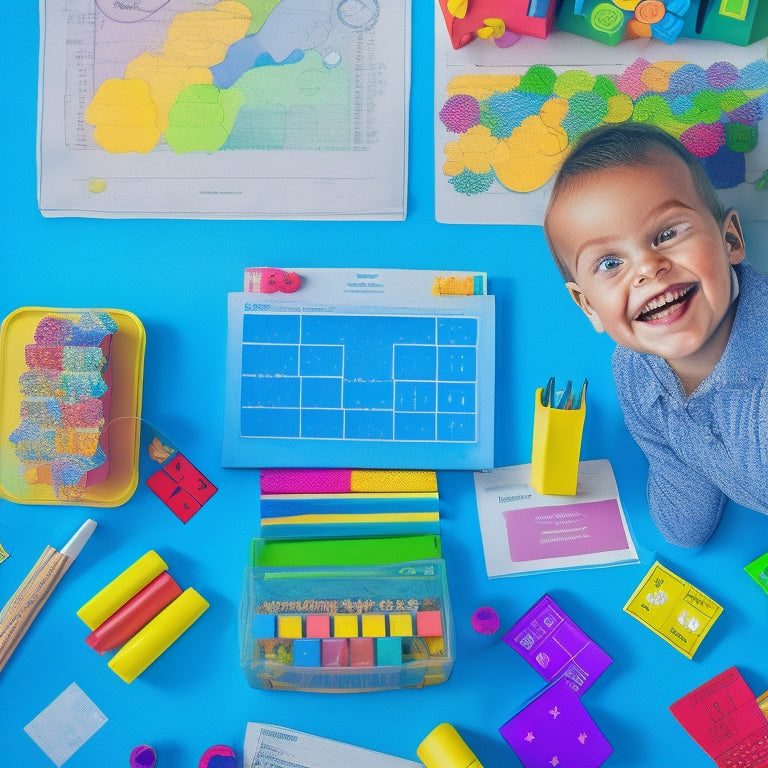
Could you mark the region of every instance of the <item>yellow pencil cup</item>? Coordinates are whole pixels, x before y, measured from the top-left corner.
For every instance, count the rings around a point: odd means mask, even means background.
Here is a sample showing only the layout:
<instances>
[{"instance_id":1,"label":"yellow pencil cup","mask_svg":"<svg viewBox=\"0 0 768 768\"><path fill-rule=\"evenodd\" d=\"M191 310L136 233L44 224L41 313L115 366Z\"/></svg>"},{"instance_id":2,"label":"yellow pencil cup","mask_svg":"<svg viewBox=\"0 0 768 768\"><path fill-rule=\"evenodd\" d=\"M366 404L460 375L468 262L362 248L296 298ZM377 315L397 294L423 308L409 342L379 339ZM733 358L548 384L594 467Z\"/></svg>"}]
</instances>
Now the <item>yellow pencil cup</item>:
<instances>
[{"instance_id":1,"label":"yellow pencil cup","mask_svg":"<svg viewBox=\"0 0 768 768\"><path fill-rule=\"evenodd\" d=\"M565 409L542 405L542 388L536 389L531 468L531 484L538 493L552 495L576 495L582 435L586 411L586 391L582 392L579 409Z\"/></svg>"}]
</instances>

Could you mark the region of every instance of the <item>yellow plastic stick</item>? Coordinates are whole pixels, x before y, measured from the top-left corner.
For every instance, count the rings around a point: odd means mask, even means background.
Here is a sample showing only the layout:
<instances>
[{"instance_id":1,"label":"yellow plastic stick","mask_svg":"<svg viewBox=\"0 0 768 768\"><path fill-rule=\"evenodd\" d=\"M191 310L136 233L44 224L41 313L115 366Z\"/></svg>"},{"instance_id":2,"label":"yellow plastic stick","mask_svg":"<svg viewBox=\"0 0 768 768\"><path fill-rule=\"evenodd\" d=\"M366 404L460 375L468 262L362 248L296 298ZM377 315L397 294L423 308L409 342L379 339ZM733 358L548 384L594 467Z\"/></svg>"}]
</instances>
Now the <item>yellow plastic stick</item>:
<instances>
[{"instance_id":1,"label":"yellow plastic stick","mask_svg":"<svg viewBox=\"0 0 768 768\"><path fill-rule=\"evenodd\" d=\"M155 617L121 648L109 662L108 666L127 683L130 683L149 666L183 634L209 607L209 603L193 588L189 588Z\"/></svg>"},{"instance_id":2,"label":"yellow plastic stick","mask_svg":"<svg viewBox=\"0 0 768 768\"><path fill-rule=\"evenodd\" d=\"M77 614L90 629L94 630L99 626L117 610L161 573L167 570L167 564L154 550L150 550L101 590L78 610Z\"/></svg>"}]
</instances>

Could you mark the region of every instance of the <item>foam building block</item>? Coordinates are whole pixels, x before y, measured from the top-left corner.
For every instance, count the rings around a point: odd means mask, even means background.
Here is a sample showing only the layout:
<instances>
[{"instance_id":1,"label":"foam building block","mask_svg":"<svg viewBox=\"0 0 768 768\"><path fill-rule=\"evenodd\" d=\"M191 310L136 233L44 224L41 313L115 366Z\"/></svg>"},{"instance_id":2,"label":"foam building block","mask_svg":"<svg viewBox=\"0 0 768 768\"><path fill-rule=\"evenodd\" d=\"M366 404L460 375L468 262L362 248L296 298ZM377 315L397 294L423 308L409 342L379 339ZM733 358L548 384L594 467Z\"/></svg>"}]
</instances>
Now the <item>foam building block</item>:
<instances>
[{"instance_id":1,"label":"foam building block","mask_svg":"<svg viewBox=\"0 0 768 768\"><path fill-rule=\"evenodd\" d=\"M613 749L566 680L562 679L545 690L500 728L500 733L526 768L540 768L544 766L578 766L582 768L598 768L613 754Z\"/></svg>"}]
</instances>

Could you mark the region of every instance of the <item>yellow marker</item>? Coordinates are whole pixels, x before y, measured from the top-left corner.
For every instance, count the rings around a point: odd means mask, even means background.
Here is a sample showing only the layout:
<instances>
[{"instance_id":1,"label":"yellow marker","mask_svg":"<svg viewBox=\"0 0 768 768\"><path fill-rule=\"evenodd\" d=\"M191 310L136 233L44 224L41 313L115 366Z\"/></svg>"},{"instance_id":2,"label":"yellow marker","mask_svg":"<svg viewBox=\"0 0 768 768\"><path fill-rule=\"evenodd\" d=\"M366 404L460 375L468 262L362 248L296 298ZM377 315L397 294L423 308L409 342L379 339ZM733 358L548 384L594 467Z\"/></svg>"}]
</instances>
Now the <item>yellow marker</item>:
<instances>
[{"instance_id":1,"label":"yellow marker","mask_svg":"<svg viewBox=\"0 0 768 768\"><path fill-rule=\"evenodd\" d=\"M209 603L193 588L188 588L126 643L109 662L108 666L127 683L131 682L148 667L186 631L209 607Z\"/></svg>"},{"instance_id":2,"label":"yellow marker","mask_svg":"<svg viewBox=\"0 0 768 768\"><path fill-rule=\"evenodd\" d=\"M452 725L448 723L442 723L430 732L417 749L417 755L426 768L484 768Z\"/></svg>"},{"instance_id":3,"label":"yellow marker","mask_svg":"<svg viewBox=\"0 0 768 768\"><path fill-rule=\"evenodd\" d=\"M99 626L117 610L161 573L167 570L167 564L154 550L150 550L100 591L77 611L77 614L91 630L95 629Z\"/></svg>"}]
</instances>

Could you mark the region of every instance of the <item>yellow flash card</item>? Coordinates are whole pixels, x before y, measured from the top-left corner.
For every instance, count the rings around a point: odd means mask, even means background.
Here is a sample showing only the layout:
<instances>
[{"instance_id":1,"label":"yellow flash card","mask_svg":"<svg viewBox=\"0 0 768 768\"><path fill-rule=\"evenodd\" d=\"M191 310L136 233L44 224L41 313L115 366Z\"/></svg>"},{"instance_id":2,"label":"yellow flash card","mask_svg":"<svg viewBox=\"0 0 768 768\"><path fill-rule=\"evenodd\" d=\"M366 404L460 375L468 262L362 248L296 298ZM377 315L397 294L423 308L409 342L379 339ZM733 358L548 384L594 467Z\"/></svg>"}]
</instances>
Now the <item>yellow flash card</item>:
<instances>
[{"instance_id":1,"label":"yellow flash card","mask_svg":"<svg viewBox=\"0 0 768 768\"><path fill-rule=\"evenodd\" d=\"M624 611L631 615L686 656L692 659L701 642L721 613L722 606L656 561L624 607Z\"/></svg>"}]
</instances>

